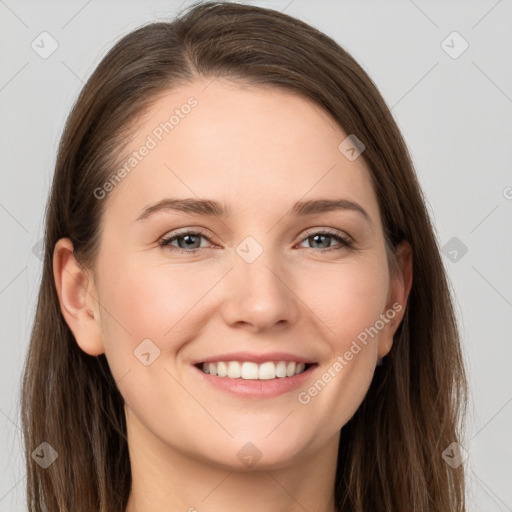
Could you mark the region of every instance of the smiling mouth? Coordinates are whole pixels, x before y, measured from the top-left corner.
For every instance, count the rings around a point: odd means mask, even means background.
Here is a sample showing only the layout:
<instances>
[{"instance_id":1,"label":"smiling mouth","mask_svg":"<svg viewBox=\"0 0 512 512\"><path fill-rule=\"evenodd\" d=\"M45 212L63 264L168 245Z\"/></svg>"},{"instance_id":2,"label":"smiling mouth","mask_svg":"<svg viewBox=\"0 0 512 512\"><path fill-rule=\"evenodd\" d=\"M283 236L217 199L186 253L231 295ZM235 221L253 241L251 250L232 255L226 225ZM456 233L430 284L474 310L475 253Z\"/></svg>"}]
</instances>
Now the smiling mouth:
<instances>
[{"instance_id":1,"label":"smiling mouth","mask_svg":"<svg viewBox=\"0 0 512 512\"><path fill-rule=\"evenodd\" d=\"M208 375L220 377L225 377L231 379L258 380L268 380L291 377L298 375L305 372L311 367L316 365L316 363L307 363L288 361L270 361L259 364L253 362L231 361L220 361L207 363L205 362L194 365Z\"/></svg>"}]
</instances>

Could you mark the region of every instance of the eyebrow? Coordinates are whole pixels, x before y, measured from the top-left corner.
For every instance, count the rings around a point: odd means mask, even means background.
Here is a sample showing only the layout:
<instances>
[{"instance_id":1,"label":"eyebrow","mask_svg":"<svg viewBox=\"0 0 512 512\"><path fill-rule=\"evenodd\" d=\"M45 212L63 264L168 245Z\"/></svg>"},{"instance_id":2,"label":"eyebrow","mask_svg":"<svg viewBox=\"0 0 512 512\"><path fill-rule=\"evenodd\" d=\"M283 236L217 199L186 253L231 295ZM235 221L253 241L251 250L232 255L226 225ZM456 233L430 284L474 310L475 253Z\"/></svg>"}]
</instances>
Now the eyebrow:
<instances>
[{"instance_id":1,"label":"eyebrow","mask_svg":"<svg viewBox=\"0 0 512 512\"><path fill-rule=\"evenodd\" d=\"M153 214L159 211L173 210L186 213L199 214L210 216L223 217L228 217L232 214L232 210L225 205L216 201L207 199L189 198L178 199L174 198L165 198L152 205L145 207L135 221L139 221L149 217ZM358 212L373 226L373 222L370 216L362 206L355 202L345 198L337 198L335 199L317 199L304 201L300 201L294 204L289 213L294 216L304 216L329 212L334 211L343 211L345 210Z\"/></svg>"}]
</instances>

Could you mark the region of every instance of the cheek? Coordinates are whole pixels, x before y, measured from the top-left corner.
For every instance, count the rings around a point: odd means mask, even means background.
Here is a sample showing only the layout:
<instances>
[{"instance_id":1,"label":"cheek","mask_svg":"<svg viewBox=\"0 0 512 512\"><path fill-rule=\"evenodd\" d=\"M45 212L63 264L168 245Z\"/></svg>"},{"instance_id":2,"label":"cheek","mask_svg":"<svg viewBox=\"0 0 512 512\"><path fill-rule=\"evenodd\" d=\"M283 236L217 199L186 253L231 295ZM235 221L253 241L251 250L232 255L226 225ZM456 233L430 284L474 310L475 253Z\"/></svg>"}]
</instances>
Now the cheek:
<instances>
[{"instance_id":1,"label":"cheek","mask_svg":"<svg viewBox=\"0 0 512 512\"><path fill-rule=\"evenodd\" d=\"M191 326L189 319L194 317L192 309L201 309L202 299L217 279L211 270L191 271L189 267L173 264L150 264L138 258L122 258L112 252L104 251L111 256L102 260L100 298L103 307L102 322L107 348L112 352L133 352L144 339L151 339L161 351L173 351L172 342L187 339Z\"/></svg>"},{"instance_id":2,"label":"cheek","mask_svg":"<svg viewBox=\"0 0 512 512\"><path fill-rule=\"evenodd\" d=\"M208 283L198 275L165 265L150 265L142 263L135 258L133 260L112 257L102 262L101 275L100 298L103 306L101 320L105 352L112 374L127 405L136 409L147 410L148 417L154 416L153 406L165 399L166 387L174 383L165 370L168 366L169 359L188 338L191 326L188 318L194 318L191 309L207 291L206 285L199 287L201 281Z\"/></svg>"},{"instance_id":3,"label":"cheek","mask_svg":"<svg viewBox=\"0 0 512 512\"><path fill-rule=\"evenodd\" d=\"M146 251L128 254L116 250L115 244L105 244L98 269L101 276L101 289L103 300L115 310L119 320L131 333L147 336L151 333L159 337L171 328L176 319L186 312L186 307L196 294L198 284L197 273L189 270L185 265L171 264L166 261L164 256L155 257L160 249L150 249L150 254Z\"/></svg>"},{"instance_id":4,"label":"cheek","mask_svg":"<svg viewBox=\"0 0 512 512\"><path fill-rule=\"evenodd\" d=\"M305 301L328 328L323 328L323 340L328 342L330 354L318 375L316 381L310 383L310 387L302 389L297 400L311 415L317 415L324 428L329 431L334 420L336 428L341 428L353 415L365 397L374 375L379 333L372 329L385 309L389 283L386 260L376 256L375 259L354 260L337 268L302 276L301 282L315 283L314 287L310 286L302 291Z\"/></svg>"},{"instance_id":5,"label":"cheek","mask_svg":"<svg viewBox=\"0 0 512 512\"><path fill-rule=\"evenodd\" d=\"M373 325L385 308L389 284L386 261L379 257L360 259L333 266L327 267L321 270L316 269L302 274L300 278L301 290L299 294L304 301L324 323L328 332L327 339L333 340L334 347L337 351L344 350L344 346L365 329Z\"/></svg>"}]
</instances>

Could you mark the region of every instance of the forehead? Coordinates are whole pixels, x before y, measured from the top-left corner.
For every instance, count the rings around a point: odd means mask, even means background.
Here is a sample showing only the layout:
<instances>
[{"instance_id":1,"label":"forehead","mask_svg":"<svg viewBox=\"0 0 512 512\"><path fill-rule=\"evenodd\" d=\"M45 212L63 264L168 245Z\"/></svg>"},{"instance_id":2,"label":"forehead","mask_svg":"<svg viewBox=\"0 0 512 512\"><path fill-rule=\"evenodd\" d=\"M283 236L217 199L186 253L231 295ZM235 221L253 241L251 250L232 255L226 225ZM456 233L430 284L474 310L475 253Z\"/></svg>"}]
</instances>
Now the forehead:
<instances>
[{"instance_id":1,"label":"forehead","mask_svg":"<svg viewBox=\"0 0 512 512\"><path fill-rule=\"evenodd\" d=\"M137 123L137 128L122 162L129 171L109 198L115 204L122 200L125 207L143 206L166 195L215 198L227 204L243 205L243 210L279 207L281 211L294 202L311 197L345 196L362 203L374 219L378 220L378 204L372 187L370 171L362 157L351 162L338 148L347 135L326 111L305 97L276 87L248 86L221 79L204 79L178 88L160 96Z\"/></svg>"}]
</instances>

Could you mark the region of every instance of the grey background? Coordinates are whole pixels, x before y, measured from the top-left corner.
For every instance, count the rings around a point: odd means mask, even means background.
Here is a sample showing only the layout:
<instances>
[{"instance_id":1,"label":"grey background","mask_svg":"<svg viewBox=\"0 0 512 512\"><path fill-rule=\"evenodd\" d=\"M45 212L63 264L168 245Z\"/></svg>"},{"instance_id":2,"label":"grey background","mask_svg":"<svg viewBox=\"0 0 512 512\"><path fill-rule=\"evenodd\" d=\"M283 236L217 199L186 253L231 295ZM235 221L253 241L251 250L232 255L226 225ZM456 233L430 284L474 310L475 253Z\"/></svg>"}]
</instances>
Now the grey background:
<instances>
[{"instance_id":1,"label":"grey background","mask_svg":"<svg viewBox=\"0 0 512 512\"><path fill-rule=\"evenodd\" d=\"M468 510L512 511L512 368L512 273L510 269L512 260L512 148L512 0L429 2L425 0L369 1L332 1L280 0L252 3L272 7L307 21L333 37L356 58L375 82L388 103L406 139L428 201L440 245L446 247L444 260L456 299L471 387L471 400L465 449L468 453ZM0 512L25 510L25 473L23 463L18 399L20 374L28 343L42 265L37 255L37 244L42 235L42 218L63 123L79 90L100 59L121 36L147 21L174 16L184 1L31 1L0 0L0 41L2 64L0 68L0 156L1 160L0 219L2 242L0 257L0 310L2 326L0 377ZM45 60L30 46L46 30L58 43L58 49ZM463 41L452 36L442 43L455 30L469 43L469 48L455 59L444 50L459 53Z\"/></svg>"}]
</instances>

